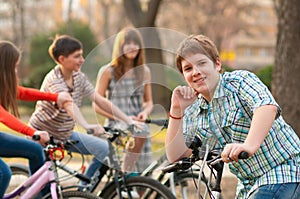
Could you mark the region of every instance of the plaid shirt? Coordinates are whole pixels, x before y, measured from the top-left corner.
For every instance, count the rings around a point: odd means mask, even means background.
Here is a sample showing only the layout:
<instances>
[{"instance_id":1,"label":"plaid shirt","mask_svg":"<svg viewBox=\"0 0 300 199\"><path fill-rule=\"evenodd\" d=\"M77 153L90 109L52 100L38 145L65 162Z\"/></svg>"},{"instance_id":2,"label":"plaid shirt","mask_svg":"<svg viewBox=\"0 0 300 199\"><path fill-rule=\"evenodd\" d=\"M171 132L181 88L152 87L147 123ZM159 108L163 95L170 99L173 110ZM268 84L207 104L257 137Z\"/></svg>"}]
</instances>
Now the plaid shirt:
<instances>
[{"instance_id":1,"label":"plaid shirt","mask_svg":"<svg viewBox=\"0 0 300 199\"><path fill-rule=\"evenodd\" d=\"M228 143L243 143L248 135L253 114L256 108L265 105L271 104L277 106L278 110L276 118L269 132L264 141L256 153L250 158L236 162L229 163L230 171L237 176L239 180L237 191L237 198L247 198L251 192L261 185L294 182L300 182L300 140L292 128L285 122L280 114L281 112L280 108L265 85L252 73L245 71L238 70L233 72L220 75L220 79L212 100L209 104L200 95L198 100L186 109L183 124L183 133L188 147L196 134L197 134L204 140L214 141L223 148Z\"/></svg>"}]
</instances>

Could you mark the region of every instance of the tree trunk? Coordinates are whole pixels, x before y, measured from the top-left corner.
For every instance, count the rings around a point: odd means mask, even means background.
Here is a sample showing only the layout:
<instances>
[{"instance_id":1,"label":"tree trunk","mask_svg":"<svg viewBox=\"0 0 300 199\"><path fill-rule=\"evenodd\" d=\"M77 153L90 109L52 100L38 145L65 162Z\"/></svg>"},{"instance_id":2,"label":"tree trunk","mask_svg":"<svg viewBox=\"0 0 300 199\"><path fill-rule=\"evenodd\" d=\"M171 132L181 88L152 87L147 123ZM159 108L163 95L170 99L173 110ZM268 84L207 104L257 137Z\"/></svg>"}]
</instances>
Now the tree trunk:
<instances>
[{"instance_id":1,"label":"tree trunk","mask_svg":"<svg viewBox=\"0 0 300 199\"><path fill-rule=\"evenodd\" d=\"M169 110L170 104L170 90L168 90L166 84L166 80L165 69L163 65L163 59L161 49L161 43L159 35L155 27L155 22L161 0L150 0L147 5L147 10L143 12L142 6L142 2L139 0L123 0L124 8L129 19L136 28L141 28L142 35L144 40L145 46L146 60L146 64L150 67L152 75L152 88L153 98L154 104L158 104L162 106L167 110Z\"/></svg>"},{"instance_id":2,"label":"tree trunk","mask_svg":"<svg viewBox=\"0 0 300 199\"><path fill-rule=\"evenodd\" d=\"M287 122L292 126L300 137L300 88L299 90L300 82L300 58L299 54L300 32L300 1L296 0L279 1L275 1L275 6L277 11L278 19L278 31L276 48L275 59L275 66L273 76L272 87L272 91L275 98L281 107L283 116Z\"/></svg>"},{"instance_id":3,"label":"tree trunk","mask_svg":"<svg viewBox=\"0 0 300 199\"><path fill-rule=\"evenodd\" d=\"M72 6L73 4L73 0L69 0L68 6L67 17L67 25L66 23L67 29L67 34L72 35L73 35L73 29L72 25L73 26L71 22L72 22L73 19L72 14L73 10Z\"/></svg>"},{"instance_id":4,"label":"tree trunk","mask_svg":"<svg viewBox=\"0 0 300 199\"><path fill-rule=\"evenodd\" d=\"M152 77L152 88L153 98L154 104L159 104L165 108L167 110L169 110L170 106L170 100L172 91L168 88L166 80L166 75L165 68L166 68L163 64L163 60L161 47L161 43L159 35L159 32L154 28L143 28L139 30L142 34L146 49L145 51L146 57L146 62L149 67L151 71Z\"/></svg>"}]
</instances>

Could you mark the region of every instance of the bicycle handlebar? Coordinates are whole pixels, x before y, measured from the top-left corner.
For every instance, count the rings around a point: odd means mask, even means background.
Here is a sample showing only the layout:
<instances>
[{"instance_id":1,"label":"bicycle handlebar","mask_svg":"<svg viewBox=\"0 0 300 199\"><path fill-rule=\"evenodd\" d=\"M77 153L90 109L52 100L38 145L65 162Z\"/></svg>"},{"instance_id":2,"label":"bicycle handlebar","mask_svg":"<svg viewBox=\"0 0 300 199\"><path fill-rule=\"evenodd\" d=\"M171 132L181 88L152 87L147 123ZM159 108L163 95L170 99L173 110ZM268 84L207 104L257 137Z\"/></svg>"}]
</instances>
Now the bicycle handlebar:
<instances>
[{"instance_id":1,"label":"bicycle handlebar","mask_svg":"<svg viewBox=\"0 0 300 199\"><path fill-rule=\"evenodd\" d=\"M40 140L40 135L33 135L32 138L32 140L36 141Z\"/></svg>"},{"instance_id":2,"label":"bicycle handlebar","mask_svg":"<svg viewBox=\"0 0 300 199\"><path fill-rule=\"evenodd\" d=\"M146 119L145 122L147 124L154 124L158 126L162 126L163 128L167 128L168 126L168 119ZM119 133L127 134L122 130L117 128L107 127L109 126L105 126L103 127L106 132L109 132L115 134L117 132L121 132ZM133 125L129 125L127 129L127 130L132 131L137 131L135 130ZM87 132L87 134L94 134L94 130L92 129L88 129Z\"/></svg>"},{"instance_id":3,"label":"bicycle handlebar","mask_svg":"<svg viewBox=\"0 0 300 199\"><path fill-rule=\"evenodd\" d=\"M248 152L244 151L243 151L238 155L238 159L248 159L249 157L249 156Z\"/></svg>"},{"instance_id":4,"label":"bicycle handlebar","mask_svg":"<svg viewBox=\"0 0 300 199\"><path fill-rule=\"evenodd\" d=\"M173 172L177 170L186 170L190 168L193 164L193 161L192 163L191 158L184 158L180 160L176 162L175 162L172 164L170 164L161 169L163 171L161 172L168 173Z\"/></svg>"},{"instance_id":5,"label":"bicycle handlebar","mask_svg":"<svg viewBox=\"0 0 300 199\"><path fill-rule=\"evenodd\" d=\"M163 168L162 167L162 172L167 173L173 172L177 170L186 170L190 168L197 160L202 159L200 158L188 157L190 158L182 158L182 159L171 164ZM245 159L249 158L249 156L248 152L244 151L242 151L238 156L239 159ZM219 157L219 158L213 160L215 161L210 161L209 164L213 165L217 164L217 163L222 161L223 160Z\"/></svg>"},{"instance_id":6,"label":"bicycle handlebar","mask_svg":"<svg viewBox=\"0 0 300 199\"><path fill-rule=\"evenodd\" d=\"M159 126L163 126L163 128L167 128L168 126L168 119L147 119L146 118L145 123L158 125Z\"/></svg>"}]
</instances>

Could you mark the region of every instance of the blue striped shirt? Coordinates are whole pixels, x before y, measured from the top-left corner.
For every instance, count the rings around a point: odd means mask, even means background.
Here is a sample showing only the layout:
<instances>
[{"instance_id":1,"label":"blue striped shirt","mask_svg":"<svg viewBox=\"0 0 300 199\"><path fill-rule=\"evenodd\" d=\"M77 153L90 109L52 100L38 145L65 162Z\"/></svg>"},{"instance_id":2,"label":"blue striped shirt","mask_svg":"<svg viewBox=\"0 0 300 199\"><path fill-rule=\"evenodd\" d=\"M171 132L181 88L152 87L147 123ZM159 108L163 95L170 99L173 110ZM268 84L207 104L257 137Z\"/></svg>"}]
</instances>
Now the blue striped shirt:
<instances>
[{"instance_id":1,"label":"blue striped shirt","mask_svg":"<svg viewBox=\"0 0 300 199\"><path fill-rule=\"evenodd\" d=\"M220 75L220 80L210 103L207 103L200 95L198 100L186 109L183 121L183 133L188 147L197 133L203 140L223 147L228 143L243 143L247 137L254 111L259 107L266 105L274 105L278 107L277 116L269 132L257 152L251 158L230 163L229 167L232 173L236 175L239 181L237 189L237 198L245 198L258 187L262 185L295 182L300 182L300 141L297 135L294 131L283 119L281 115L281 110L268 89L259 79L256 75L248 71L236 70L238 71L228 72Z\"/></svg>"}]
</instances>

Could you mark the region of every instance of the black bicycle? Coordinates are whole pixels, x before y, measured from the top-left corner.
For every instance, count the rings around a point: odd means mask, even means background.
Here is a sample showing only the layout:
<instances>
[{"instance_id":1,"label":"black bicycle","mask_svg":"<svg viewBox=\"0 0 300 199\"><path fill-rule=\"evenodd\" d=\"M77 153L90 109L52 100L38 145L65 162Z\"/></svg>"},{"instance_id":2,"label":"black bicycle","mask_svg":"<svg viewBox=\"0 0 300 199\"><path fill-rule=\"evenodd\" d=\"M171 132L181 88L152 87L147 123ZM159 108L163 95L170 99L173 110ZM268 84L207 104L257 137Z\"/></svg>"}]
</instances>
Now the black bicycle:
<instances>
[{"instance_id":1,"label":"black bicycle","mask_svg":"<svg viewBox=\"0 0 300 199\"><path fill-rule=\"evenodd\" d=\"M128 129L124 130L116 128L104 127L106 132L107 139L109 140L109 155L105 159L101 167L97 171L90 181L89 179L82 178L82 174L78 177L78 172L64 165L59 165L60 169L78 178L81 177L80 180L84 182L84 185L79 185L78 183L64 187L66 189L76 188L86 192L91 192L102 198L108 199L115 198L151 198L174 199L176 198L169 189L158 181L146 176L140 176L139 173L125 173L121 171L121 156L119 155L121 148L125 146L121 138L126 136L125 141L131 138L130 134L137 131L134 126L130 126ZM14 172L19 175L28 175L28 168L25 172L24 167L19 167L14 164ZM18 176L13 173L13 176Z\"/></svg>"},{"instance_id":2,"label":"black bicycle","mask_svg":"<svg viewBox=\"0 0 300 199\"><path fill-rule=\"evenodd\" d=\"M150 176L154 179L160 182L169 188L173 194L177 198L188 199L192 198L195 194L194 184L195 180L199 178L199 168L193 168L193 170L188 169L186 170L176 170L170 173L162 172L162 168L170 164L167 159L164 152L157 160L152 163L145 169L141 172L140 176ZM148 119L144 122L148 124L153 124L161 127L161 132L168 127L168 120L164 119ZM206 179L201 179L204 180Z\"/></svg>"},{"instance_id":3,"label":"black bicycle","mask_svg":"<svg viewBox=\"0 0 300 199\"><path fill-rule=\"evenodd\" d=\"M193 198L201 198L222 199L221 186L221 182L223 173L224 163L221 158L222 149L212 147L207 144L203 144L201 139L196 135L193 141L189 148L192 149L192 157L184 158L169 165L161 170L166 173L184 170L191 170L193 173L193 166L199 167L199 172L200 174L196 180L194 178L194 193ZM247 152L241 152L238 157L241 159L247 159L249 156ZM204 170L206 166L209 170ZM210 142L206 141L208 143Z\"/></svg>"},{"instance_id":4,"label":"black bicycle","mask_svg":"<svg viewBox=\"0 0 300 199\"><path fill-rule=\"evenodd\" d=\"M151 177L152 178L169 188L169 189L173 194L176 198L188 199L193 197L195 193L194 184L195 179L198 179L199 175L199 168L194 168L192 173L191 170L177 170L173 172L169 173L162 172L160 169L169 164L165 153L153 162L145 169L140 173L135 173L134 175ZM109 175L106 174L111 166L106 166L112 163L107 163L102 166L96 174L89 186L90 187L82 188L91 192L98 193L99 196L103 191L102 191L108 184L113 176L111 171ZM109 146L113 148L113 149L109 151L115 151L115 153L110 154L111 158L106 159L106 162L112 162L111 160L116 154L116 147L119 146L124 147L125 143L119 140L122 134L126 136L128 134L118 129L111 129L106 126L106 130L114 137L109 138L111 142L114 146ZM11 166L14 180L17 178L16 182L18 182L22 179L28 176L28 167L24 167L24 165L17 165L15 164ZM168 126L168 120L164 119L148 119L144 122L148 124L153 124L161 127L160 132L163 132ZM104 177L108 178L103 182L101 179Z\"/></svg>"}]
</instances>

